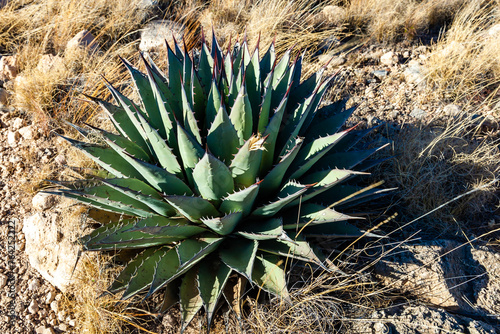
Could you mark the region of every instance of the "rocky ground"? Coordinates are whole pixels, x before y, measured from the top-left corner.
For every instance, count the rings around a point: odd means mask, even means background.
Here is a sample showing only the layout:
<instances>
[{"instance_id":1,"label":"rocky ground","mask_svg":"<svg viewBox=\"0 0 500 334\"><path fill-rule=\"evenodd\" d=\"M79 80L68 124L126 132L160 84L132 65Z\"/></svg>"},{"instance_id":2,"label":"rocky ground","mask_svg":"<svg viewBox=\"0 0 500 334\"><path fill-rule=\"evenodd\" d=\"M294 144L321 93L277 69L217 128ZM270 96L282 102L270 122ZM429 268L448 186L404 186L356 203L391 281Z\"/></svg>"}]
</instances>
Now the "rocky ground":
<instances>
[{"instance_id":1,"label":"rocky ground","mask_svg":"<svg viewBox=\"0 0 500 334\"><path fill-rule=\"evenodd\" d=\"M25 111L3 106L0 110L0 221L0 272L1 304L0 330L6 333L73 333L79 321L60 307L67 295L78 251L73 242L81 231L78 218L67 219L74 213L69 204L51 196L36 195L42 178L52 178L66 170L65 165L76 165L70 151L54 134L42 132ZM390 308L378 310L349 322L348 333L500 333L500 255L480 241L468 244L463 244L451 239L442 238L438 240L403 243L383 257L374 268L373 274L388 293L396 291L407 299L396 298ZM360 108L348 123L372 126L385 121L400 127L404 124L420 124L438 116L444 119L459 115L463 107L453 104L425 103L425 69L429 48L425 46L401 46L390 50L374 44L349 54L321 55L318 63L325 63L332 57L328 71L335 72L339 70L345 81L354 103L361 103ZM6 79L0 93L6 94L7 83L18 75L14 65L8 66L4 56L0 74ZM172 332L171 322L153 329L159 332ZM489 125L493 131L498 131L495 119L491 119ZM484 116L492 118L485 109Z\"/></svg>"}]
</instances>

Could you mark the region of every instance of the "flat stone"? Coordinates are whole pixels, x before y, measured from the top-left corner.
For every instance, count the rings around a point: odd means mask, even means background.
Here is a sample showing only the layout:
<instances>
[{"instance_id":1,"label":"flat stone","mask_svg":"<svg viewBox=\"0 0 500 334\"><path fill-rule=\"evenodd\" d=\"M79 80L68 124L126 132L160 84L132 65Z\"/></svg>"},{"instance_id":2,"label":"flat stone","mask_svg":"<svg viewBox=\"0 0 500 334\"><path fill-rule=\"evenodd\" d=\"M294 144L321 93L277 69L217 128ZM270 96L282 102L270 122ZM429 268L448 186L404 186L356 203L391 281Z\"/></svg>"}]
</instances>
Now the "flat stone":
<instances>
[{"instance_id":1,"label":"flat stone","mask_svg":"<svg viewBox=\"0 0 500 334\"><path fill-rule=\"evenodd\" d=\"M385 79L388 76L389 72L390 71L384 70L376 70L371 73L376 77L381 80Z\"/></svg>"},{"instance_id":2,"label":"flat stone","mask_svg":"<svg viewBox=\"0 0 500 334\"><path fill-rule=\"evenodd\" d=\"M63 58L59 56L55 56L51 54L46 54L41 57L38 63L36 68L41 72L46 72L61 71L65 69L64 66L64 62ZM69 47L73 47L75 46L71 46Z\"/></svg>"},{"instance_id":3,"label":"flat stone","mask_svg":"<svg viewBox=\"0 0 500 334\"><path fill-rule=\"evenodd\" d=\"M339 6L333 5L328 5L323 8L323 9L321 13L325 21L333 25L337 25L343 23L344 20L346 16L346 12L345 8Z\"/></svg>"},{"instance_id":4,"label":"flat stone","mask_svg":"<svg viewBox=\"0 0 500 334\"><path fill-rule=\"evenodd\" d=\"M39 309L38 304L36 301L37 300L32 300L29 306L28 307L28 312L32 314L33 314L37 313Z\"/></svg>"},{"instance_id":5,"label":"flat stone","mask_svg":"<svg viewBox=\"0 0 500 334\"><path fill-rule=\"evenodd\" d=\"M38 334L55 334L54 330L52 328L43 326L42 326L35 328L35 332Z\"/></svg>"},{"instance_id":6,"label":"flat stone","mask_svg":"<svg viewBox=\"0 0 500 334\"><path fill-rule=\"evenodd\" d=\"M78 256L79 246L73 242L76 237L76 233L73 226L65 221L60 222L56 214L47 214L37 213L29 217L25 218L23 228L26 244L26 252L31 267L38 271L42 277L65 293L71 284L73 271L75 267ZM76 270L78 273L78 266Z\"/></svg>"},{"instance_id":7,"label":"flat stone","mask_svg":"<svg viewBox=\"0 0 500 334\"><path fill-rule=\"evenodd\" d=\"M20 138L21 137L18 131L9 131L7 135L7 142L9 146L15 146L17 145Z\"/></svg>"},{"instance_id":8,"label":"flat stone","mask_svg":"<svg viewBox=\"0 0 500 334\"><path fill-rule=\"evenodd\" d=\"M387 66L391 66L397 63L397 57L394 52L391 51L384 54L380 57L380 63L381 63Z\"/></svg>"},{"instance_id":9,"label":"flat stone","mask_svg":"<svg viewBox=\"0 0 500 334\"><path fill-rule=\"evenodd\" d=\"M449 104L443 107L443 113L448 116L457 116L459 115L461 111L461 107L455 104Z\"/></svg>"},{"instance_id":10,"label":"flat stone","mask_svg":"<svg viewBox=\"0 0 500 334\"><path fill-rule=\"evenodd\" d=\"M411 111L410 116L415 118L418 119L422 119L427 116L428 113L422 109L418 108L414 108L412 112Z\"/></svg>"},{"instance_id":11,"label":"flat stone","mask_svg":"<svg viewBox=\"0 0 500 334\"><path fill-rule=\"evenodd\" d=\"M28 125L28 126L23 127L18 130L19 134L26 140L31 140L36 138L36 136L37 132L34 129L32 125Z\"/></svg>"},{"instance_id":12,"label":"flat stone","mask_svg":"<svg viewBox=\"0 0 500 334\"><path fill-rule=\"evenodd\" d=\"M32 202L33 207L37 210L42 211L46 210L52 207L57 203L57 199L55 195L48 194L42 193L38 193L33 197Z\"/></svg>"},{"instance_id":13,"label":"flat stone","mask_svg":"<svg viewBox=\"0 0 500 334\"><path fill-rule=\"evenodd\" d=\"M153 51L162 49L166 49L165 40L172 48L174 45L173 38L175 38L178 43L181 43L185 32L185 25L169 20L156 20L148 23L143 29L141 33L141 39L139 47L140 51Z\"/></svg>"}]
</instances>

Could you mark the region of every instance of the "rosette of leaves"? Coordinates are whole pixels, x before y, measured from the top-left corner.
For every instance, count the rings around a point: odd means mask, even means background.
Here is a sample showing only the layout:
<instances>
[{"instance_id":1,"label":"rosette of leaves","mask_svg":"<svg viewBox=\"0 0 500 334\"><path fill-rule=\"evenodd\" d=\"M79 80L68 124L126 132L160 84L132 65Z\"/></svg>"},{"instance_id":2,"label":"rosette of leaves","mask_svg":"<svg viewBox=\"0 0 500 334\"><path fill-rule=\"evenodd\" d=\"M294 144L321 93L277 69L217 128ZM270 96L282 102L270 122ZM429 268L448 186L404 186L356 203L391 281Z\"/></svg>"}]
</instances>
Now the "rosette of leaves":
<instances>
[{"instance_id":1,"label":"rosette of leaves","mask_svg":"<svg viewBox=\"0 0 500 334\"><path fill-rule=\"evenodd\" d=\"M362 232L347 222L351 217L336 211L337 207L352 205L381 194L379 188L360 193L358 187L340 184L374 164L366 160L376 149L357 151L350 150L367 131L339 131L354 109L346 110L343 102L320 106L332 79L323 77L324 68L301 82L302 55L292 58L291 49L277 60L273 43L262 56L258 45L251 53L246 41L223 53L214 36L211 49L204 40L195 58L177 46L168 49L168 66L166 75L147 57L141 56L146 72L142 73L124 60L139 97L136 103L105 82L116 104L91 97L108 115L115 129L112 133L91 126L89 130L74 126L88 140L84 142L64 137L106 171L106 176L68 182L57 182L61 187L53 193L69 197L93 207L123 215L119 221L107 223L81 239L84 250L95 251L138 250L137 254L126 266L109 288L110 294L123 291L122 300L140 293L148 297L164 287L165 295L164 311L179 301L184 329L199 310L204 308L209 326L222 295L231 302L240 290L242 279L232 279L235 275L268 292L288 301L289 297L285 279L284 260L291 258L324 267L324 256L305 239L309 236L357 237Z\"/></svg>"}]
</instances>

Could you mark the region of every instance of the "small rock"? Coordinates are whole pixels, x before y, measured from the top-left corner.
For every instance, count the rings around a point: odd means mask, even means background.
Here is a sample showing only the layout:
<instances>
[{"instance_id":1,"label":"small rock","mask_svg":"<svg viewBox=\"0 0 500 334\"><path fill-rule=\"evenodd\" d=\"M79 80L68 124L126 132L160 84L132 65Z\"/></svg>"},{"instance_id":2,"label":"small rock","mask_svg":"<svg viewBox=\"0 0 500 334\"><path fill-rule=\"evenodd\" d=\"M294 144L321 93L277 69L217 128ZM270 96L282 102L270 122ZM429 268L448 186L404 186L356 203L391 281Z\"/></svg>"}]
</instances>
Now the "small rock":
<instances>
[{"instance_id":1,"label":"small rock","mask_svg":"<svg viewBox=\"0 0 500 334\"><path fill-rule=\"evenodd\" d=\"M384 54L380 57L380 62L385 65L387 66L391 66L397 63L398 61L398 59L394 52L391 51Z\"/></svg>"},{"instance_id":2,"label":"small rock","mask_svg":"<svg viewBox=\"0 0 500 334\"><path fill-rule=\"evenodd\" d=\"M39 309L38 304L36 301L37 300L32 300L29 306L28 307L28 311L32 314L33 314L37 313Z\"/></svg>"},{"instance_id":3,"label":"small rock","mask_svg":"<svg viewBox=\"0 0 500 334\"><path fill-rule=\"evenodd\" d=\"M328 5L323 8L323 9L321 13L325 21L333 25L337 25L342 23L345 19L346 15L346 11L345 8L339 6L333 5Z\"/></svg>"},{"instance_id":4,"label":"small rock","mask_svg":"<svg viewBox=\"0 0 500 334\"><path fill-rule=\"evenodd\" d=\"M8 104L8 94L6 90L2 88L0 88L0 106L4 106Z\"/></svg>"},{"instance_id":5,"label":"small rock","mask_svg":"<svg viewBox=\"0 0 500 334\"><path fill-rule=\"evenodd\" d=\"M148 23L144 28L141 33L141 39L139 47L140 51L153 51L157 49L162 49L166 48L165 42L166 40L171 47L173 46L173 37L178 41L176 42L181 42L184 35L185 27L184 25L173 21L167 20L155 20Z\"/></svg>"},{"instance_id":6,"label":"small rock","mask_svg":"<svg viewBox=\"0 0 500 334\"><path fill-rule=\"evenodd\" d=\"M43 326L42 326L35 328L35 332L38 334L55 334L54 330L52 328Z\"/></svg>"},{"instance_id":7,"label":"small rock","mask_svg":"<svg viewBox=\"0 0 500 334\"><path fill-rule=\"evenodd\" d=\"M28 289L32 291L37 291L40 287L40 283L38 279L33 279L28 285Z\"/></svg>"},{"instance_id":8,"label":"small rock","mask_svg":"<svg viewBox=\"0 0 500 334\"><path fill-rule=\"evenodd\" d=\"M48 292L46 296L45 303L47 304L51 304L54 300L55 296L55 292L52 290Z\"/></svg>"},{"instance_id":9,"label":"small rock","mask_svg":"<svg viewBox=\"0 0 500 334\"><path fill-rule=\"evenodd\" d=\"M455 104L447 104L443 109L443 113L448 116L457 116L460 114L461 110L460 106L459 106Z\"/></svg>"},{"instance_id":10,"label":"small rock","mask_svg":"<svg viewBox=\"0 0 500 334\"><path fill-rule=\"evenodd\" d=\"M32 125L31 125L20 128L19 130L18 130L21 136L26 140L30 140L35 139L37 133L34 130Z\"/></svg>"},{"instance_id":11,"label":"small rock","mask_svg":"<svg viewBox=\"0 0 500 334\"><path fill-rule=\"evenodd\" d=\"M1 289L6 286L8 279L9 278L5 275L3 274L0 274L0 289Z\"/></svg>"},{"instance_id":12,"label":"small rock","mask_svg":"<svg viewBox=\"0 0 500 334\"><path fill-rule=\"evenodd\" d=\"M404 59L405 58L409 58L410 56L410 52L408 51L404 51L403 54Z\"/></svg>"},{"instance_id":13,"label":"small rock","mask_svg":"<svg viewBox=\"0 0 500 334\"><path fill-rule=\"evenodd\" d=\"M73 319L72 319L68 321L68 325L72 327L75 327L76 325L76 321Z\"/></svg>"},{"instance_id":14,"label":"small rock","mask_svg":"<svg viewBox=\"0 0 500 334\"><path fill-rule=\"evenodd\" d=\"M66 47L66 51L73 51L81 49L87 49L92 52L95 52L99 50L99 46L96 41L94 36L90 32L86 30L82 30L77 34L67 43Z\"/></svg>"},{"instance_id":15,"label":"small rock","mask_svg":"<svg viewBox=\"0 0 500 334\"><path fill-rule=\"evenodd\" d=\"M411 116L417 119L423 119L426 115L427 117L427 112L421 109L416 107L416 108L412 109L414 110L410 113L410 117Z\"/></svg>"},{"instance_id":16,"label":"small rock","mask_svg":"<svg viewBox=\"0 0 500 334\"><path fill-rule=\"evenodd\" d=\"M65 321L65 312L63 311L61 311L57 313L57 319L60 323L61 322Z\"/></svg>"},{"instance_id":17,"label":"small rock","mask_svg":"<svg viewBox=\"0 0 500 334\"><path fill-rule=\"evenodd\" d=\"M50 307L53 312L57 314L58 312L58 302L57 300L53 300L50 304Z\"/></svg>"},{"instance_id":18,"label":"small rock","mask_svg":"<svg viewBox=\"0 0 500 334\"><path fill-rule=\"evenodd\" d=\"M20 138L20 135L18 131L9 131L7 137L7 141L8 145L12 146L16 146L17 145Z\"/></svg>"},{"instance_id":19,"label":"small rock","mask_svg":"<svg viewBox=\"0 0 500 334\"><path fill-rule=\"evenodd\" d=\"M59 330L64 332L68 330L68 326L65 324L63 323L59 325L58 328Z\"/></svg>"},{"instance_id":20,"label":"small rock","mask_svg":"<svg viewBox=\"0 0 500 334\"><path fill-rule=\"evenodd\" d=\"M50 208L55 205L57 201L55 196L50 194L38 193L33 197L32 204L35 209L41 211L43 211Z\"/></svg>"},{"instance_id":21,"label":"small rock","mask_svg":"<svg viewBox=\"0 0 500 334\"><path fill-rule=\"evenodd\" d=\"M25 124L25 123L24 119L17 117L19 118L15 118L12 124L12 128L15 130L17 130L24 126Z\"/></svg>"},{"instance_id":22,"label":"small rock","mask_svg":"<svg viewBox=\"0 0 500 334\"><path fill-rule=\"evenodd\" d=\"M65 165L67 163L66 159L64 155L58 154L60 155L56 156L55 161L58 165Z\"/></svg>"},{"instance_id":23,"label":"small rock","mask_svg":"<svg viewBox=\"0 0 500 334\"><path fill-rule=\"evenodd\" d=\"M425 84L425 76L424 76L422 67L418 61L414 60L413 60L408 63L408 67L403 73L406 82L409 83L420 85Z\"/></svg>"},{"instance_id":24,"label":"small rock","mask_svg":"<svg viewBox=\"0 0 500 334\"><path fill-rule=\"evenodd\" d=\"M48 72L59 71L64 70L64 62L63 58L59 56L55 56L51 54L46 54L41 57L38 63L36 68L41 72Z\"/></svg>"},{"instance_id":25,"label":"small rock","mask_svg":"<svg viewBox=\"0 0 500 334\"><path fill-rule=\"evenodd\" d=\"M385 79L389 73L387 70L376 70L371 73L376 77L381 80Z\"/></svg>"},{"instance_id":26,"label":"small rock","mask_svg":"<svg viewBox=\"0 0 500 334\"><path fill-rule=\"evenodd\" d=\"M489 28L487 32L490 37L494 37L500 34L500 24L496 24Z\"/></svg>"},{"instance_id":27,"label":"small rock","mask_svg":"<svg viewBox=\"0 0 500 334\"><path fill-rule=\"evenodd\" d=\"M5 82L14 79L18 74L17 56L5 56L0 58L0 80Z\"/></svg>"}]
</instances>

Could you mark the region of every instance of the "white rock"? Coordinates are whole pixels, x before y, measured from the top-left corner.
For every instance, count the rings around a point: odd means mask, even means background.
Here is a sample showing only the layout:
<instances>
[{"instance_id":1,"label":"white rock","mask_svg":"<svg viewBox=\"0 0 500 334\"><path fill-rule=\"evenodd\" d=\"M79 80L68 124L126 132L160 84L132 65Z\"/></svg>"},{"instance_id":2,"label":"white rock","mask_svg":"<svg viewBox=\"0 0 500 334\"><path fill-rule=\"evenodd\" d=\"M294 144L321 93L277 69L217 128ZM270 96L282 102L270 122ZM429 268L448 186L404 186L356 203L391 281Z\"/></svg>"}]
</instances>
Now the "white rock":
<instances>
[{"instance_id":1,"label":"white rock","mask_svg":"<svg viewBox=\"0 0 500 334\"><path fill-rule=\"evenodd\" d=\"M0 80L3 81L9 81L13 79L17 76L18 72L17 57L15 56L3 56L0 60Z\"/></svg>"},{"instance_id":2,"label":"white rock","mask_svg":"<svg viewBox=\"0 0 500 334\"><path fill-rule=\"evenodd\" d=\"M8 145L12 146L16 146L17 145L20 138L20 135L18 131L9 131L7 137L7 141Z\"/></svg>"},{"instance_id":3,"label":"white rock","mask_svg":"<svg viewBox=\"0 0 500 334\"><path fill-rule=\"evenodd\" d=\"M47 72L61 71L65 70L65 66L63 58L59 56L55 56L51 54L46 54L41 57L38 63L36 68L38 71L46 73Z\"/></svg>"},{"instance_id":4,"label":"white rock","mask_svg":"<svg viewBox=\"0 0 500 334\"><path fill-rule=\"evenodd\" d=\"M57 313L57 319L61 322L65 321L65 312L63 311L61 311Z\"/></svg>"},{"instance_id":5,"label":"white rock","mask_svg":"<svg viewBox=\"0 0 500 334\"><path fill-rule=\"evenodd\" d=\"M24 126L25 124L25 123L24 119L17 117L19 118L15 118L12 124L12 128L15 130L17 130Z\"/></svg>"},{"instance_id":6,"label":"white rock","mask_svg":"<svg viewBox=\"0 0 500 334\"><path fill-rule=\"evenodd\" d=\"M414 108L410 115L411 116L418 119L423 119L426 115L427 117L427 112L421 109L416 107L417 108Z\"/></svg>"},{"instance_id":7,"label":"white rock","mask_svg":"<svg viewBox=\"0 0 500 334\"><path fill-rule=\"evenodd\" d=\"M139 47L140 51L152 51L156 49L161 49L166 48L165 41L167 41L172 48L173 44L173 37L180 43L182 42L182 38L185 30L185 26L179 23L168 20L156 20L148 23L144 28L141 33L141 39Z\"/></svg>"},{"instance_id":8,"label":"white rock","mask_svg":"<svg viewBox=\"0 0 500 334\"><path fill-rule=\"evenodd\" d=\"M8 279L8 277L6 275L2 274L0 274L0 289L4 288L6 286Z\"/></svg>"},{"instance_id":9,"label":"white rock","mask_svg":"<svg viewBox=\"0 0 500 334\"><path fill-rule=\"evenodd\" d=\"M39 309L38 304L36 301L37 300L32 300L29 306L28 305L28 309L29 313L33 314L37 313Z\"/></svg>"},{"instance_id":10,"label":"white rock","mask_svg":"<svg viewBox=\"0 0 500 334\"><path fill-rule=\"evenodd\" d=\"M57 314L58 312L58 302L57 300L53 300L50 304L50 307L53 312Z\"/></svg>"},{"instance_id":11,"label":"white rock","mask_svg":"<svg viewBox=\"0 0 500 334\"><path fill-rule=\"evenodd\" d=\"M32 125L28 125L30 126L26 126L19 129L18 131L22 137L26 140L31 140L36 138L36 133Z\"/></svg>"},{"instance_id":12,"label":"white rock","mask_svg":"<svg viewBox=\"0 0 500 334\"><path fill-rule=\"evenodd\" d=\"M448 116L456 116L460 114L461 110L460 106L459 106L455 104L449 104L443 107L443 113Z\"/></svg>"},{"instance_id":13,"label":"white rock","mask_svg":"<svg viewBox=\"0 0 500 334\"><path fill-rule=\"evenodd\" d=\"M380 57L380 62L383 64L387 66L391 66L395 64L397 61L397 57L394 53L394 52L391 51L384 54Z\"/></svg>"},{"instance_id":14,"label":"white rock","mask_svg":"<svg viewBox=\"0 0 500 334\"><path fill-rule=\"evenodd\" d=\"M43 326L42 326L35 328L35 332L38 334L55 334L54 330L52 328Z\"/></svg>"},{"instance_id":15,"label":"white rock","mask_svg":"<svg viewBox=\"0 0 500 334\"><path fill-rule=\"evenodd\" d=\"M496 24L487 30L489 36L494 37L499 35L500 33L500 24Z\"/></svg>"},{"instance_id":16,"label":"white rock","mask_svg":"<svg viewBox=\"0 0 500 334\"><path fill-rule=\"evenodd\" d=\"M76 321L73 319L72 319L68 321L68 325L72 327L75 327L76 325Z\"/></svg>"},{"instance_id":17,"label":"white rock","mask_svg":"<svg viewBox=\"0 0 500 334\"><path fill-rule=\"evenodd\" d=\"M80 49L87 49L91 52L95 52L99 50L99 46L96 41L94 36L90 32L86 30L82 30L77 34L67 43L66 47L66 51L68 52L74 51Z\"/></svg>"},{"instance_id":18,"label":"white rock","mask_svg":"<svg viewBox=\"0 0 500 334\"><path fill-rule=\"evenodd\" d=\"M75 238L73 227L68 224L61 224L56 215L46 216L40 213L37 213L24 219L23 232L25 236L26 244L26 252L31 266L41 274L50 283L65 292L70 285L73 271L78 255L79 247L70 240L71 236Z\"/></svg>"},{"instance_id":19,"label":"white rock","mask_svg":"<svg viewBox=\"0 0 500 334\"><path fill-rule=\"evenodd\" d=\"M58 328L59 330L64 332L68 330L68 328L66 324L63 323L59 325Z\"/></svg>"},{"instance_id":20,"label":"white rock","mask_svg":"<svg viewBox=\"0 0 500 334\"><path fill-rule=\"evenodd\" d=\"M33 291L37 291L40 287L40 283L38 279L33 279L33 280L29 282L28 287L29 290Z\"/></svg>"},{"instance_id":21,"label":"white rock","mask_svg":"<svg viewBox=\"0 0 500 334\"><path fill-rule=\"evenodd\" d=\"M37 193L33 198L32 200L32 204L35 209L41 211L43 211L50 208L55 205L57 201L55 195L41 193Z\"/></svg>"},{"instance_id":22,"label":"white rock","mask_svg":"<svg viewBox=\"0 0 500 334\"><path fill-rule=\"evenodd\" d=\"M66 160L65 156L61 154L60 153L57 157L56 155L55 162L59 165L65 165L67 161Z\"/></svg>"},{"instance_id":23,"label":"white rock","mask_svg":"<svg viewBox=\"0 0 500 334\"><path fill-rule=\"evenodd\" d=\"M55 296L55 292L51 290L51 291L48 292L46 296L45 303L47 304L51 304L54 300Z\"/></svg>"},{"instance_id":24,"label":"white rock","mask_svg":"<svg viewBox=\"0 0 500 334\"><path fill-rule=\"evenodd\" d=\"M423 73L423 68L418 61L414 60L413 60L408 63L408 66L403 73L406 82L418 85L425 85L425 77Z\"/></svg>"}]
</instances>

